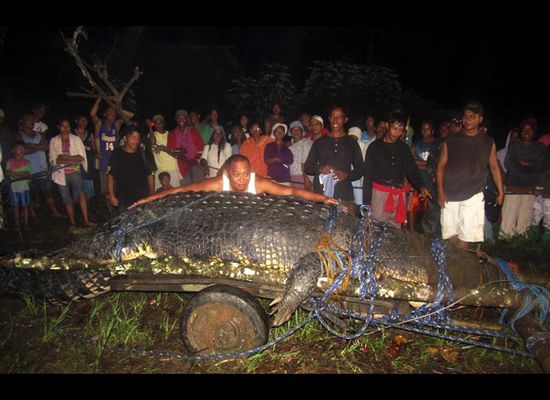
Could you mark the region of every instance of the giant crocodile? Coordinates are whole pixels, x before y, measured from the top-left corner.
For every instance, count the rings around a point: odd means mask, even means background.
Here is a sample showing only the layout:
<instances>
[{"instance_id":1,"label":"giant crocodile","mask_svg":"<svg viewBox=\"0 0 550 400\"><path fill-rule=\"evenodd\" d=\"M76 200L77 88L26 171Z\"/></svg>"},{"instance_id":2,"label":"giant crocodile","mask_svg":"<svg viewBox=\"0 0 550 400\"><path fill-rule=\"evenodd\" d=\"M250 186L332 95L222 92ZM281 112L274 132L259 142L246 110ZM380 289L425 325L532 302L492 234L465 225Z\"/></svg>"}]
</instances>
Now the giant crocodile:
<instances>
[{"instance_id":1,"label":"giant crocodile","mask_svg":"<svg viewBox=\"0 0 550 400\"><path fill-rule=\"evenodd\" d=\"M368 230L358 241L356 234L360 224L357 218L343 213L337 214L335 206L328 206L293 197L261 196L243 193L225 192L218 193L188 192L166 196L126 211L110 221L99 231L79 239L48 257L30 261L18 257L0 262L0 291L26 293L59 301L66 301L93 297L109 291L109 278L136 270L160 274L185 274L229 278L244 281L284 285L284 294L275 301L273 326L286 322L298 306L326 281L327 269L320 264L319 249L327 243L345 253L356 254L362 246L368 255L368 239L384 228L381 224L369 223ZM430 239L409 231L398 231L386 226L386 234L376 254L374 269L379 285L378 296L423 301L433 301L439 274L437 264L430 254ZM447 270L458 296L482 282L501 281L505 278L496 265L480 262L477 255L450 250L447 255ZM506 284L496 284L489 289L464 301L470 305L518 306L521 299ZM360 288L357 277L352 276L347 292L358 295ZM137 257L159 258L168 262L131 263Z\"/></svg>"}]
</instances>

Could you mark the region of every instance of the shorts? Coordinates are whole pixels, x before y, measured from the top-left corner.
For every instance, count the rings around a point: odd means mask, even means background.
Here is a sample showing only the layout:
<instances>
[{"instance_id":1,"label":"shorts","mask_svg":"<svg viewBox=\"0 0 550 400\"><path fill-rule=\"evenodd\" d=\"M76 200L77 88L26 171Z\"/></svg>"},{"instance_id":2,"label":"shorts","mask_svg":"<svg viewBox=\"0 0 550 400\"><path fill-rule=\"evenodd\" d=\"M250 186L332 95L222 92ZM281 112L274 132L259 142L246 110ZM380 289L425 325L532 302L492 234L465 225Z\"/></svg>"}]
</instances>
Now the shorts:
<instances>
[{"instance_id":1,"label":"shorts","mask_svg":"<svg viewBox=\"0 0 550 400\"><path fill-rule=\"evenodd\" d=\"M79 196L83 191L83 183L82 176L80 172L74 172L65 176L66 181L66 185L57 185L61 196L62 203L66 206L70 205L77 200Z\"/></svg>"},{"instance_id":2,"label":"shorts","mask_svg":"<svg viewBox=\"0 0 550 400\"><path fill-rule=\"evenodd\" d=\"M94 183L93 179L83 179L83 190L85 194L88 199L93 197L94 195Z\"/></svg>"},{"instance_id":3,"label":"shorts","mask_svg":"<svg viewBox=\"0 0 550 400\"><path fill-rule=\"evenodd\" d=\"M444 208L441 209L441 218L442 238L445 239L458 235L458 239L467 242L482 242L484 238L484 224L485 220L484 199L483 193L481 192L466 200L454 202L450 201L446 203Z\"/></svg>"},{"instance_id":4,"label":"shorts","mask_svg":"<svg viewBox=\"0 0 550 400\"><path fill-rule=\"evenodd\" d=\"M36 193L40 192L45 199L53 198L53 185L52 181L46 178L31 178L30 191L32 199L36 197Z\"/></svg>"},{"instance_id":5,"label":"shorts","mask_svg":"<svg viewBox=\"0 0 550 400\"><path fill-rule=\"evenodd\" d=\"M27 207L30 205L31 196L30 198L30 192L31 191L27 190L26 191L20 192L12 192L10 195L10 206Z\"/></svg>"}]
</instances>

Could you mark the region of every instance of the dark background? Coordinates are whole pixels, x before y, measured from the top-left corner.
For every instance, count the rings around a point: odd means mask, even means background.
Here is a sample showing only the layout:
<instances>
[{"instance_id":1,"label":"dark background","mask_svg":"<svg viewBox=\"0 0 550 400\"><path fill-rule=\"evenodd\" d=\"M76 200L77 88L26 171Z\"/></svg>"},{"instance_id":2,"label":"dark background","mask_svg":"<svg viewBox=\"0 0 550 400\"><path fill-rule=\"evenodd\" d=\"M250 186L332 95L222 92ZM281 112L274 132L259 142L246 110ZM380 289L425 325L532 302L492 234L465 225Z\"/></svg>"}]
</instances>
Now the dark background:
<instances>
[{"instance_id":1,"label":"dark background","mask_svg":"<svg viewBox=\"0 0 550 400\"><path fill-rule=\"evenodd\" d=\"M470 99L479 100L485 107L490 134L502 145L507 132L527 116L535 116L539 121L539 133L550 131L550 74L544 58L550 36L540 24L530 26L477 24L469 26L316 26L284 25L206 26L85 26L89 38L80 45L85 55L95 52L106 56L110 51L109 68L112 77L126 82L136 65L145 73L133 87L139 121L159 112L165 114L171 128L171 116L177 108L198 109L204 116L210 107L220 107L222 123L228 112L225 93L234 78L252 75L260 71L265 63L277 62L290 68L297 90L301 89L313 60L383 65L394 70L404 91L411 90L425 100L432 101L446 109L459 110ZM70 55L65 52L60 32L70 36L76 26L9 25L0 29L2 41L0 51L0 107L6 111L6 124L14 130L20 114L36 102L46 102L52 110L45 120L53 129L61 116L74 117L77 112L87 113L94 100L66 97L66 91L79 91L88 86ZM426 116L414 116L413 126L417 132L419 119Z\"/></svg>"}]
</instances>

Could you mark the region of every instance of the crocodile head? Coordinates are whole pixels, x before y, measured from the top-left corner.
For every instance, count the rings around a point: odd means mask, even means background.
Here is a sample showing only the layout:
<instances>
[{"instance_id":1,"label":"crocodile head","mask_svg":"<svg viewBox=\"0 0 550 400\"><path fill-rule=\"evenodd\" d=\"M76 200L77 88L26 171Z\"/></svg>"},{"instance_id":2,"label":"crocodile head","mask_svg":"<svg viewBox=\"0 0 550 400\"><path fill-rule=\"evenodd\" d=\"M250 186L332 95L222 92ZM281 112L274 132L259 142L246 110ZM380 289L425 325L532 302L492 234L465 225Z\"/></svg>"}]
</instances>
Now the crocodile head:
<instances>
[{"instance_id":1,"label":"crocodile head","mask_svg":"<svg viewBox=\"0 0 550 400\"><path fill-rule=\"evenodd\" d=\"M100 232L91 237L83 238L67 248L65 252L68 255L86 258L102 264L109 264L118 261L128 261L143 256L150 258L157 258L158 254L154 250L150 242L146 237L137 235L129 235L128 237L120 238L112 232Z\"/></svg>"}]
</instances>

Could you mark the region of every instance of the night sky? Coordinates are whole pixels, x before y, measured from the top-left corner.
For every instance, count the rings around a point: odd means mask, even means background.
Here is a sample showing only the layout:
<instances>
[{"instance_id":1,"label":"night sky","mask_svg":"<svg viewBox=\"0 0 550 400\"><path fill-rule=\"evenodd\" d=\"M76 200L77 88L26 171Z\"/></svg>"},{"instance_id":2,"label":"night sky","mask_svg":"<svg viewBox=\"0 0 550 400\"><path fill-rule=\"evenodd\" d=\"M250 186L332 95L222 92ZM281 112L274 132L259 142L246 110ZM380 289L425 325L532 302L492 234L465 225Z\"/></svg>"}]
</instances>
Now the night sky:
<instances>
[{"instance_id":1,"label":"night sky","mask_svg":"<svg viewBox=\"0 0 550 400\"><path fill-rule=\"evenodd\" d=\"M498 143L508 130L527 116L533 115L540 120L541 131L550 130L550 103L547 99L550 88L550 70L542 60L542 53L546 50L549 36L541 26L524 29L509 26L340 26L247 26L86 26L89 38L81 47L86 51L101 50L107 53L115 46L108 65L111 75L125 81L136 65L145 73L133 87L138 114L144 118L158 112L170 115L178 108L197 108L204 114L212 106L223 109L227 102L224 95L232 79L257 73L265 63L277 62L288 66L295 80L295 86L300 89L314 60L384 65L395 71L404 91L411 90L426 100L432 101L447 109L459 109L467 100L476 99L482 102ZM58 117L88 111L93 100L67 98L66 93L87 86L70 55L65 53L60 31L70 36L75 26L9 26L3 29L4 43L1 50L0 81L0 107L6 110L8 125L16 123L15 115L37 101L47 102L53 110L45 122L55 123Z\"/></svg>"}]
</instances>

